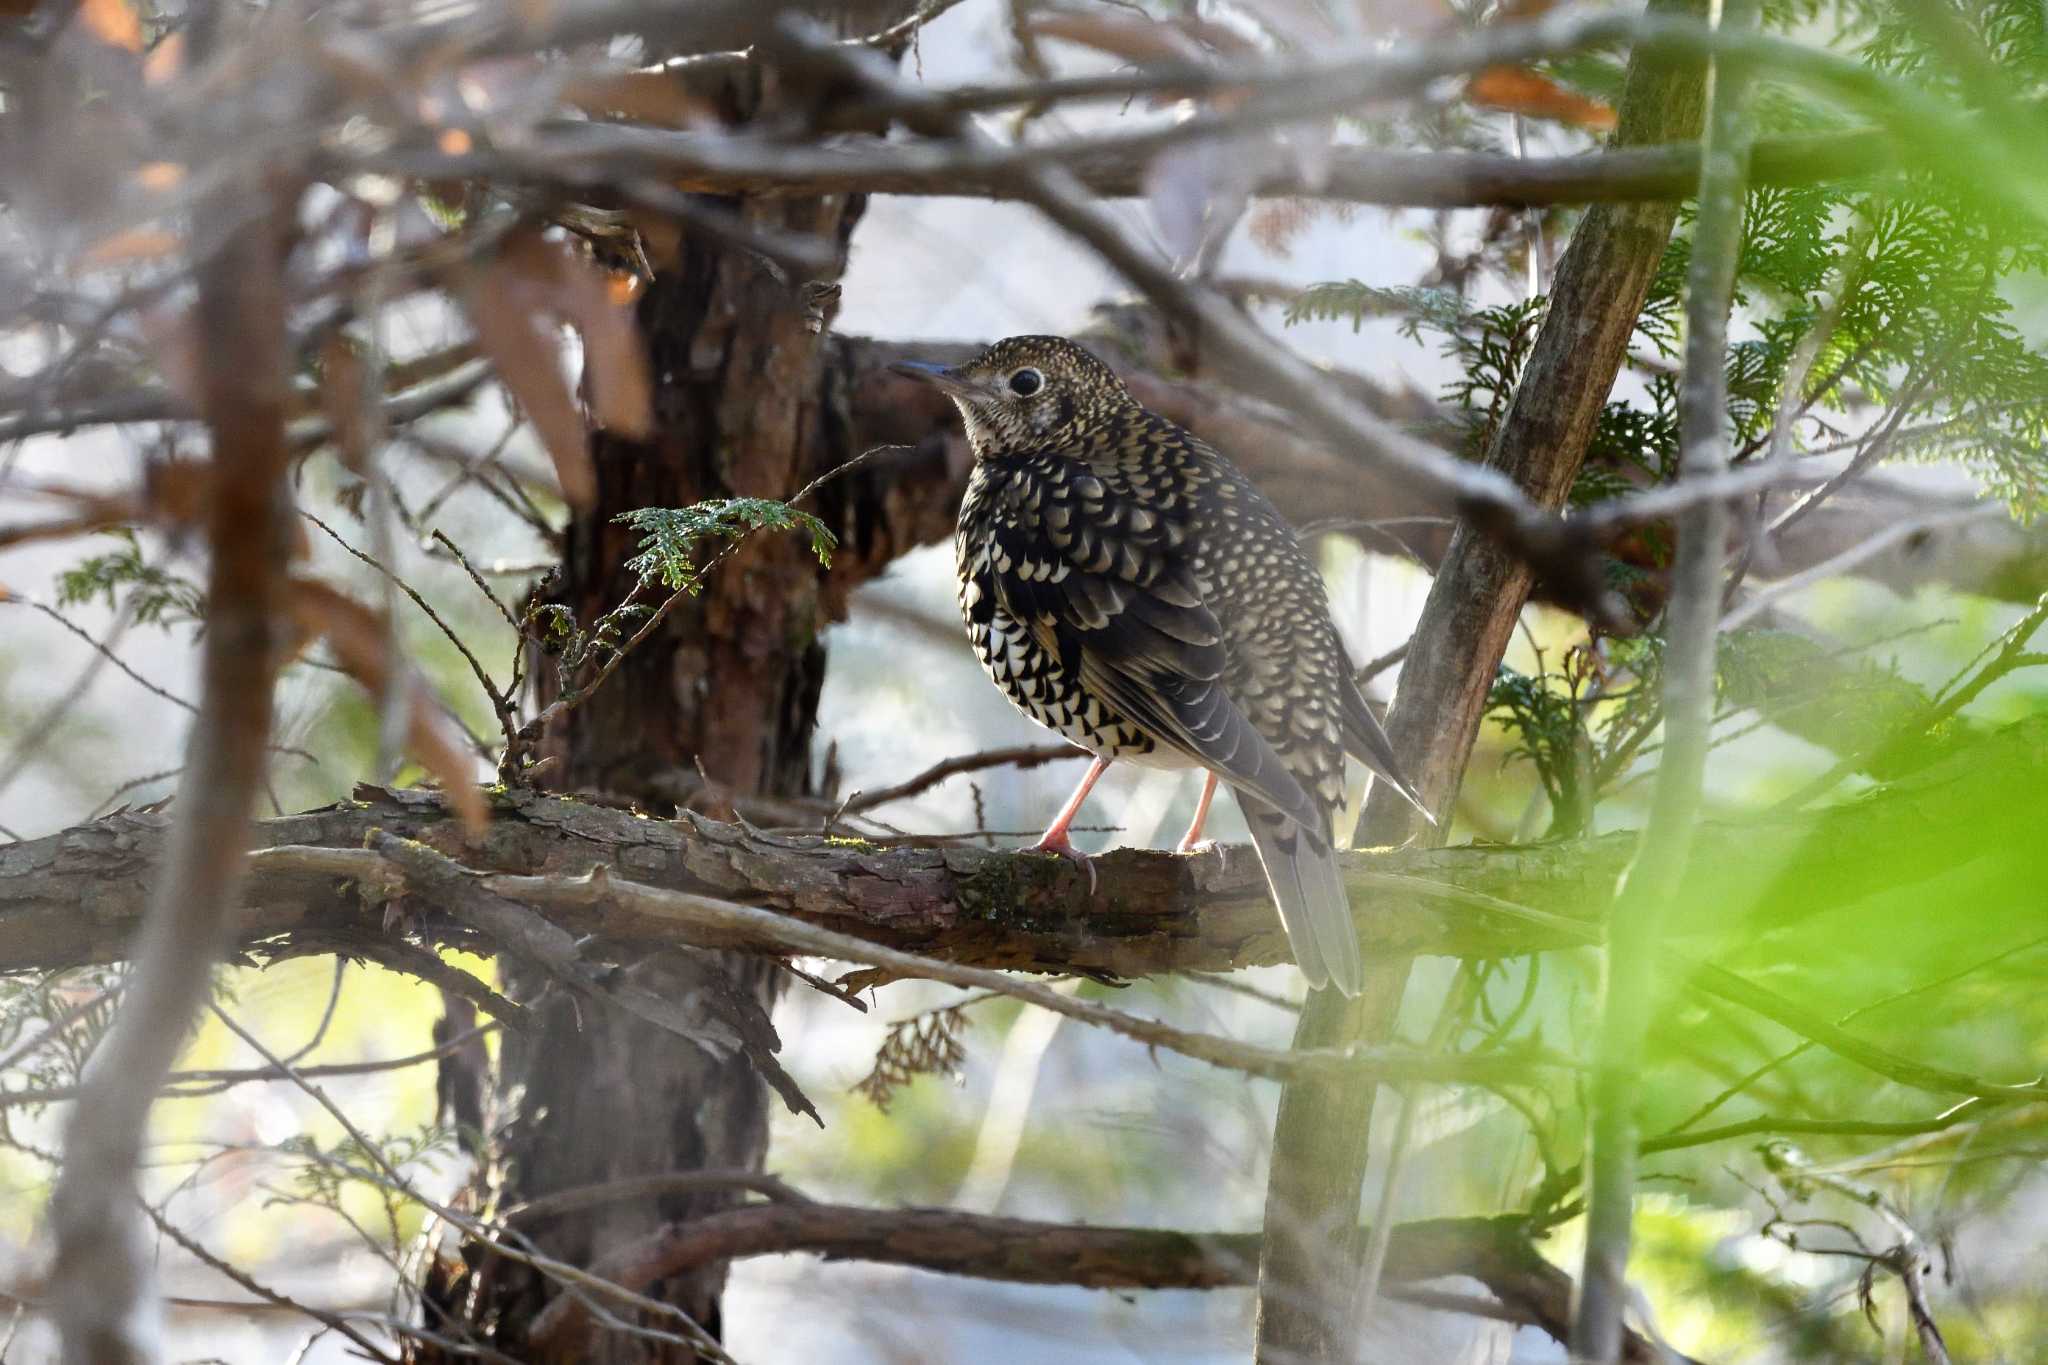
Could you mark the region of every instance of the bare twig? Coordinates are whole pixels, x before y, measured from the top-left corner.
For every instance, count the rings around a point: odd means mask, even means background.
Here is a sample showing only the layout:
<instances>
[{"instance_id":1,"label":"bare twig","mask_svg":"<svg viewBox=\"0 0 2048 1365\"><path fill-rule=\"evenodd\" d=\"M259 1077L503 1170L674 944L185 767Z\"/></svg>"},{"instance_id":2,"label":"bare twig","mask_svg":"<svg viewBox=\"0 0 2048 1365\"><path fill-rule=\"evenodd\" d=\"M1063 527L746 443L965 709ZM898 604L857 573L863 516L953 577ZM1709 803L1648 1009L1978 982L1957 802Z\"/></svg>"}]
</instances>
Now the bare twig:
<instances>
[{"instance_id":1,"label":"bare twig","mask_svg":"<svg viewBox=\"0 0 2048 1365\"><path fill-rule=\"evenodd\" d=\"M1723 632L1734 631L1772 609L1781 599L1824 581L1844 576L1863 563L1887 552L1898 544L1933 531L2003 515L2001 509L1989 506L1978 506L1896 522L1862 541L1823 561L1776 582L1736 604L1721 620L1718 629Z\"/></svg>"},{"instance_id":2,"label":"bare twig","mask_svg":"<svg viewBox=\"0 0 2048 1365\"><path fill-rule=\"evenodd\" d=\"M300 515L317 527L347 553L375 570L419 608L465 660L497 717L508 748L517 743L516 706L506 691L500 689L466 643L415 588L379 559L356 548L317 515L300 508ZM404 688L394 683L391 689L394 696L403 696ZM402 675L394 668L393 679Z\"/></svg>"},{"instance_id":3,"label":"bare twig","mask_svg":"<svg viewBox=\"0 0 2048 1365\"><path fill-rule=\"evenodd\" d=\"M380 1184L424 1208L499 1255L531 1266L576 1291L591 1291L680 1323L688 1335L688 1344L719 1365L735 1365L719 1343L677 1307L650 1298L582 1268L530 1251L523 1245L497 1237L475 1219L423 1194L385 1155L381 1147L369 1138L339 1105L229 1015L215 1007L215 1017L274 1068L280 1069L335 1120L375 1167L372 1172L340 1163L330 1163Z\"/></svg>"},{"instance_id":4,"label":"bare twig","mask_svg":"<svg viewBox=\"0 0 2048 1365\"><path fill-rule=\"evenodd\" d=\"M147 1203L142 1203L143 1211L161 1234L177 1244L196 1259L272 1306L300 1314L347 1338L366 1358L391 1363L396 1359L377 1346L340 1315L294 1299L265 1285L226 1259L214 1254Z\"/></svg>"},{"instance_id":5,"label":"bare twig","mask_svg":"<svg viewBox=\"0 0 2048 1365\"><path fill-rule=\"evenodd\" d=\"M906 781L871 791L859 791L850 796L839 810L840 815L857 815L889 803L915 796L957 775L1005 765L1025 769L1056 761L1089 757L1088 752L1071 744L1019 746L990 750L940 761Z\"/></svg>"},{"instance_id":6,"label":"bare twig","mask_svg":"<svg viewBox=\"0 0 2048 1365\"><path fill-rule=\"evenodd\" d=\"M807 1198L778 1177L759 1171L694 1170L658 1175L627 1178L597 1184L559 1189L501 1210L496 1217L506 1224L537 1222L563 1214L621 1201L640 1201L670 1195L716 1190L741 1190L760 1194L775 1202L807 1202Z\"/></svg>"}]
</instances>

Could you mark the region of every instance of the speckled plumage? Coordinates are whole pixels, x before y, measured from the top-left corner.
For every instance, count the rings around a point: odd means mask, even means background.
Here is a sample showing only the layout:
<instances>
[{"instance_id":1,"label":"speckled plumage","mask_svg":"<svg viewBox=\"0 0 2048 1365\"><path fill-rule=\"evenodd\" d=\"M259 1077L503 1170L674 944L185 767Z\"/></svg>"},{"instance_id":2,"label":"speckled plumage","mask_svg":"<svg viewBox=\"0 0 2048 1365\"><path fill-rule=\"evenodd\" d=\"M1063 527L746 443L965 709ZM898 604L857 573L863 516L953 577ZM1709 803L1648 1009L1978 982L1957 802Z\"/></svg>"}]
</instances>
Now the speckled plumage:
<instances>
[{"instance_id":1,"label":"speckled plumage","mask_svg":"<svg viewBox=\"0 0 2048 1365\"><path fill-rule=\"evenodd\" d=\"M957 529L959 600L976 653L998 686L1026 715L1110 760L1210 769L1238 795L1304 974L1353 993L1362 975L1357 944L1330 840L1331 817L1344 806L1347 750L1415 800L1398 775L1384 734L1365 706L1329 612L1322 578L1275 507L1227 459L1183 429L1142 407L1110 370L1071 342L1055 337L1018 337L997 343L972 363L952 370L921 367L961 407L976 460Z\"/></svg>"}]
</instances>

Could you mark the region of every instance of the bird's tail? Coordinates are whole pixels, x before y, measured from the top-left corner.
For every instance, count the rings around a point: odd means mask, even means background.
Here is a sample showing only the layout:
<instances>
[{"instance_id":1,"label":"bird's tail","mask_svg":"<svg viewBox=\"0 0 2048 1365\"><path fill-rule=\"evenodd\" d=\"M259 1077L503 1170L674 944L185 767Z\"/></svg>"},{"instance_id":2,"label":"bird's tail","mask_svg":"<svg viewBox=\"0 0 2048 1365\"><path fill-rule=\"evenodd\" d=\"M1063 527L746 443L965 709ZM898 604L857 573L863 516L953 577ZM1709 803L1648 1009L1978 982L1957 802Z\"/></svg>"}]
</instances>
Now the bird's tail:
<instances>
[{"instance_id":1,"label":"bird's tail","mask_svg":"<svg viewBox=\"0 0 2048 1365\"><path fill-rule=\"evenodd\" d=\"M1359 942L1332 843L1256 797L1238 790L1238 799L1298 965L1313 988L1333 985L1346 996L1356 996L1362 988L1363 974Z\"/></svg>"}]
</instances>

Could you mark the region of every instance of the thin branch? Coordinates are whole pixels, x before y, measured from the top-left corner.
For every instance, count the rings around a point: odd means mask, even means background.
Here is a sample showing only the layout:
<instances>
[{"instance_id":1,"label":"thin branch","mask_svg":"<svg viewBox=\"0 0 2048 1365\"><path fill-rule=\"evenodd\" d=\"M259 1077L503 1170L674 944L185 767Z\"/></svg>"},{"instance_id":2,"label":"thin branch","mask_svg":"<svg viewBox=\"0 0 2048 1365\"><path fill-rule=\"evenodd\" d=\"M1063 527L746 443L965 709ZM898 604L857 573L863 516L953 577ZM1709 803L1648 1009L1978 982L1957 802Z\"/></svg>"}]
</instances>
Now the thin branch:
<instances>
[{"instance_id":1,"label":"thin branch","mask_svg":"<svg viewBox=\"0 0 2048 1365\"><path fill-rule=\"evenodd\" d=\"M1620 530L1783 482L1788 473L1777 469L1723 472L1611 501L1566 520L1533 502L1499 469L1462 461L1375 415L1273 339L1224 296L1202 285L1180 279L1168 263L1131 235L1115 216L1089 198L1080 182L1062 166L1023 157L1008 167L1020 197L1101 257L1171 319L1191 327L1210 356L1343 446L1440 507L1453 509L1535 565L1567 603L1617 630L1632 624L1627 606L1604 580L1599 556L1588 552ZM861 62L814 35L810 26L791 18L783 26L794 53L836 75L911 102L924 97L885 67ZM962 147L987 149L988 139L965 118L920 104ZM1651 34L1699 36L1693 26L1643 20ZM1606 19L1578 14L1563 29L1597 31ZM1449 46L1414 60L1433 71L1438 58L1456 65ZM1508 29L1545 27L1549 19Z\"/></svg>"},{"instance_id":2,"label":"thin branch","mask_svg":"<svg viewBox=\"0 0 2048 1365\"><path fill-rule=\"evenodd\" d=\"M718 1365L736 1365L720 1344L679 1308L648 1297L599 1275L495 1237L477 1220L421 1193L334 1101L224 1011L214 1007L215 1018L274 1067L282 1071L338 1123L360 1151L372 1162L376 1170L368 1171L343 1163L329 1163L386 1187L433 1213L479 1244L508 1259L530 1266L574 1289L594 1291L636 1308L649 1311L681 1323L689 1337L688 1343Z\"/></svg>"},{"instance_id":3,"label":"thin branch","mask_svg":"<svg viewBox=\"0 0 2048 1365\"><path fill-rule=\"evenodd\" d=\"M776 1176L760 1171L697 1170L628 1178L555 1190L501 1210L496 1218L507 1224L540 1222L564 1214L617 1202L640 1201L672 1195L728 1190L742 1190L760 1194L775 1202L808 1202L806 1197Z\"/></svg>"},{"instance_id":4,"label":"thin branch","mask_svg":"<svg viewBox=\"0 0 2048 1365\"><path fill-rule=\"evenodd\" d=\"M208 1251L203 1245L177 1227L172 1221L145 1202L141 1205L145 1214L160 1232L202 1263L234 1282L270 1306L300 1314L347 1338L367 1358L395 1365L395 1359L356 1329L343 1316L298 1301L263 1284L231 1262Z\"/></svg>"},{"instance_id":5,"label":"thin branch","mask_svg":"<svg viewBox=\"0 0 2048 1365\"><path fill-rule=\"evenodd\" d=\"M508 748L517 744L517 728L514 724L516 709L510 697L499 688L466 643L421 594L392 569L373 556L353 546L321 518L301 508L299 514L314 525L351 556L374 569L418 607L466 661L497 717ZM391 690L393 697L403 697L404 688L395 685Z\"/></svg>"},{"instance_id":6,"label":"thin branch","mask_svg":"<svg viewBox=\"0 0 2048 1365\"><path fill-rule=\"evenodd\" d=\"M126 1201L132 1192L148 1110L209 987L209 974L243 878L252 802L263 782L289 544L283 481L288 455L283 424L288 392L282 250L291 212L265 183L255 181L223 188L201 213L227 244L200 268L199 318L205 415L213 434L216 477L209 481L208 540L211 549L200 710L188 747L169 859L159 876L124 1005L91 1070L67 1133L65 1162L49 1207L58 1249L51 1291L68 1358L114 1365L155 1359L158 1343L148 1250Z\"/></svg>"},{"instance_id":7,"label":"thin branch","mask_svg":"<svg viewBox=\"0 0 2048 1365\"><path fill-rule=\"evenodd\" d=\"M105 657L115 668L147 691L189 713L196 713L197 709L192 703L144 677L112 651L110 640L96 639L88 632L50 605L32 599L8 595L0 597L0 604L11 603L26 606L46 616Z\"/></svg>"},{"instance_id":8,"label":"thin branch","mask_svg":"<svg viewBox=\"0 0 2048 1365\"><path fill-rule=\"evenodd\" d=\"M1672 591L1666 614L1663 674L1664 746L1638 856L1619 888L1609 926L1601 1018L1589 1124L1587 1239L1571 1341L1574 1357L1596 1365L1610 1365L1621 1353L1638 1140L1635 1116L1645 1038L1655 998L1655 972L1665 921L1690 859L1713 718L1716 650L1723 564L1730 520L1726 503L1706 500L1680 514ZM1743 63L1721 58L1709 73L1698 221L1687 285L1686 350L1680 391L1681 477L1686 482L1715 479L1727 469L1731 455L1727 424L1727 326L1742 235L1749 138L1747 94L1752 74ZM1746 34L1756 21L1756 0L1725 0L1715 11L1723 31Z\"/></svg>"},{"instance_id":9,"label":"thin branch","mask_svg":"<svg viewBox=\"0 0 2048 1365\"><path fill-rule=\"evenodd\" d=\"M797 954L836 958L880 968L898 976L925 978L974 989L993 990L1142 1043L1225 1068L1270 1078L1329 1071L1353 1071L1391 1081L1483 1083L1525 1075L1530 1067L1558 1067L1560 1060L1544 1056L1434 1057L1399 1048L1285 1052L1186 1030L1066 995L1037 982L886 948L754 907L617 879L599 866L581 878L485 875L477 885L512 902L559 910L611 907L667 922L704 942L739 937L770 940Z\"/></svg>"},{"instance_id":10,"label":"thin branch","mask_svg":"<svg viewBox=\"0 0 2048 1365\"><path fill-rule=\"evenodd\" d=\"M1024 197L1016 172L1025 162L1066 168L1099 197L1141 194L1146 163L1164 148L1416 98L1438 80L1632 41L1636 54L1662 58L1734 53L1863 110L1879 127L1773 140L1760 162L1764 183L1794 183L1895 171L1905 148L1921 153L1930 167L1963 175L1988 168L1978 157L1967 168L1943 163L1943 138L1977 140L1983 129L1967 115L1843 56L1776 37L1720 33L1685 19L1565 7L1534 21L1511 23L1308 63L1260 61L1233 68L1185 65L988 89L957 90L877 89L836 111L844 124L893 116L922 131L987 108L1044 99L1214 90L1237 97L1181 121L1038 142L940 149L867 138L836 146L800 147L763 139L593 122L540 127L516 154L501 148L450 152L426 140L348 156L347 168L439 178L520 179L578 183L601 170L613 180L649 176L701 194L806 195L858 192ZM1536 160L1454 153L1411 155L1339 148L1330 173L1309 177L1275 166L1256 192L1410 206L1537 205L1686 198L1698 187L1699 149L1681 144ZM829 37L816 50L846 57L868 55ZM2036 211L2041 204L2020 187L2001 188Z\"/></svg>"},{"instance_id":11,"label":"thin branch","mask_svg":"<svg viewBox=\"0 0 2048 1365\"><path fill-rule=\"evenodd\" d=\"M957 775L1002 766L1029 769L1049 762L1090 757L1089 752L1071 744L1019 746L990 750L943 760L901 783L868 791L856 791L837 812L842 816L857 815L884 805L917 795Z\"/></svg>"},{"instance_id":12,"label":"thin branch","mask_svg":"<svg viewBox=\"0 0 2048 1365\"><path fill-rule=\"evenodd\" d=\"M1933 531L2003 516L2002 508L1979 506L1896 522L1873 535L1831 557L1790 576L1774 581L1771 586L1744 599L1722 618L1717 629L1724 633L1734 631L1772 609L1780 600L1820 583L1844 576L1863 563L1887 552L1897 545Z\"/></svg>"},{"instance_id":13,"label":"thin branch","mask_svg":"<svg viewBox=\"0 0 2048 1365\"><path fill-rule=\"evenodd\" d=\"M637 1287L708 1265L745 1257L806 1251L833 1260L854 1259L1017 1283L1077 1285L1108 1290L1217 1289L1253 1283L1261 1241L1257 1233L1190 1233L1167 1229L1087 1226L995 1217L943 1209L871 1209L806 1202L743 1207L665 1226L645 1239L613 1250L600 1267L612 1280ZM1395 1225L1388 1240L1387 1277L1392 1283L1409 1284L1455 1276L1475 1278L1510 1312L1561 1339L1569 1310L1571 1282L1529 1246L1533 1228L1518 1218L1426 1220ZM587 1327L575 1302L560 1296L535 1320L532 1340L557 1354L573 1355ZM1649 1342L1631 1340L1631 1360L1656 1360Z\"/></svg>"}]
</instances>

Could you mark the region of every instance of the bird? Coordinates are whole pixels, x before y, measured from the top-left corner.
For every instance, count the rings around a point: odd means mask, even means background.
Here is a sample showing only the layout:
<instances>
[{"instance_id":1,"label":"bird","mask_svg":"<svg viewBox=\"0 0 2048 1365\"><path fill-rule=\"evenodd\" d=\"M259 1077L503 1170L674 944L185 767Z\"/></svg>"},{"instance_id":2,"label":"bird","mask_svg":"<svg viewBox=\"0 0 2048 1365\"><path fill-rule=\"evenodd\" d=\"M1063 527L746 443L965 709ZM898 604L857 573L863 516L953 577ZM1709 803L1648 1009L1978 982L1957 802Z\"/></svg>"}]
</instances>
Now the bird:
<instances>
[{"instance_id":1,"label":"bird","mask_svg":"<svg viewBox=\"0 0 2048 1365\"><path fill-rule=\"evenodd\" d=\"M1066 337L1027 335L999 340L962 366L903 360L895 368L944 392L961 413L974 461L956 527L958 601L974 651L994 683L1023 714L1091 752L1094 761L1034 849L1087 861L1071 844L1069 827L1110 763L1207 770L1194 818L1177 851L1195 852L1218 782L1230 787L1243 813L1298 966L1311 986L1356 995L1364 982L1361 953L1332 839L1332 816L1345 805L1345 754L1350 753L1435 823L1419 792L1403 775L1389 739L1365 702L1333 621L1321 575L1278 509L1223 453L1138 401L1109 365Z\"/></svg>"}]
</instances>

